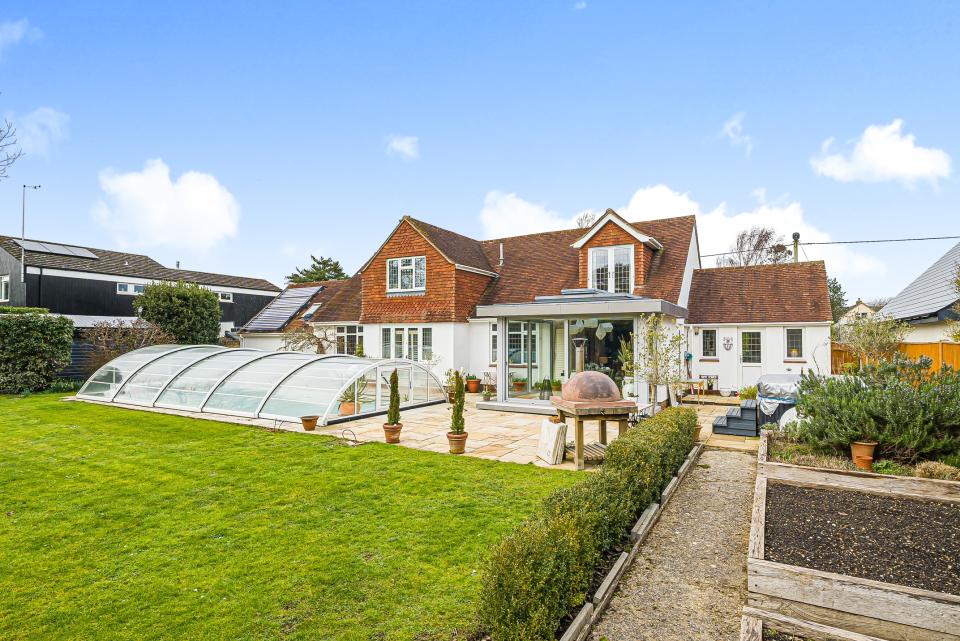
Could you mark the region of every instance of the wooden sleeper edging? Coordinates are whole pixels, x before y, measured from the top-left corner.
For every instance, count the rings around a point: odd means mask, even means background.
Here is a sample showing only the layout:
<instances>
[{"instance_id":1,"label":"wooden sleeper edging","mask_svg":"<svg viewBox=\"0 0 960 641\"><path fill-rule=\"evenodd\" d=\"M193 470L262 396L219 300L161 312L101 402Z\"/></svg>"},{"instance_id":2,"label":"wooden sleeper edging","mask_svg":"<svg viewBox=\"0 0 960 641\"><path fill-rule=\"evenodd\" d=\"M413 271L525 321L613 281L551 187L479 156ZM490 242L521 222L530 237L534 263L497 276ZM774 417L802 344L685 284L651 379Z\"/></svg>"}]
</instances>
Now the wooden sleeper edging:
<instances>
[{"instance_id":1,"label":"wooden sleeper edging","mask_svg":"<svg viewBox=\"0 0 960 641\"><path fill-rule=\"evenodd\" d=\"M594 605L588 601L581 609L559 641L583 641L588 635L592 625L592 616Z\"/></svg>"}]
</instances>

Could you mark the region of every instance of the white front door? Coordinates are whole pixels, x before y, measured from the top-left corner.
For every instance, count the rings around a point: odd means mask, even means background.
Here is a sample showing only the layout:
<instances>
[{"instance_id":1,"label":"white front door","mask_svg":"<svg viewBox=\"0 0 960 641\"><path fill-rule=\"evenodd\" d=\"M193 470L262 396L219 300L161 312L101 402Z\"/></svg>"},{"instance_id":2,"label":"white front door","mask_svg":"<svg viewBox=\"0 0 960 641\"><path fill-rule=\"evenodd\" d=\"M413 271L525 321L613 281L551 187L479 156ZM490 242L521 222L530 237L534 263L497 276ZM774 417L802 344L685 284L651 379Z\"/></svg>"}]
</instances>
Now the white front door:
<instances>
[{"instance_id":1,"label":"white front door","mask_svg":"<svg viewBox=\"0 0 960 641\"><path fill-rule=\"evenodd\" d=\"M762 353L763 347L762 332L758 330L740 330L739 337L740 387L754 386L762 373Z\"/></svg>"}]
</instances>

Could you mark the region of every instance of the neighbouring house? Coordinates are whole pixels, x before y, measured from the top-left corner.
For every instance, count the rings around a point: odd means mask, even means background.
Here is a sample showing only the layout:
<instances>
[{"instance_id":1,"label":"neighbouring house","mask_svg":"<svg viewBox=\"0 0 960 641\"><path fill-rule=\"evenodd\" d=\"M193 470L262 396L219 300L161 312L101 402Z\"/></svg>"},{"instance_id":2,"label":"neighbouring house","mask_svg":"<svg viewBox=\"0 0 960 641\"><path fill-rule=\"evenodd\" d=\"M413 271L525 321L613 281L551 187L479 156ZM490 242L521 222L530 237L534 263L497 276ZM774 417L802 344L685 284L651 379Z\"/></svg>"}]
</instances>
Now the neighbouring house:
<instances>
[{"instance_id":1,"label":"neighbouring house","mask_svg":"<svg viewBox=\"0 0 960 641\"><path fill-rule=\"evenodd\" d=\"M862 299L858 298L855 304L847 308L842 315L837 321L837 325L842 325L850 322L854 320L869 318L875 315L879 311L880 307L875 307L865 304Z\"/></svg>"},{"instance_id":2,"label":"neighbouring house","mask_svg":"<svg viewBox=\"0 0 960 641\"><path fill-rule=\"evenodd\" d=\"M572 229L481 241L405 216L358 272L349 280L291 286L239 332L243 346L283 350L285 336L305 325L331 338L329 352L351 354L360 344L368 358L401 357L429 363L438 374L455 367L476 375L486 374L496 385L497 399L486 406L526 411L553 411L535 387L545 379L566 381L575 364L575 345L582 345L586 367L601 369L618 378L622 368L618 356L620 341L638 332L644 315L658 314L668 326L685 335L693 358L688 360L690 378L712 377L720 389L734 390L753 381L761 373L817 368L829 372L830 306L823 262L758 267L702 269L694 215L631 223L609 209L587 229ZM712 335L713 350L702 341Z\"/></svg>"},{"instance_id":3,"label":"neighbouring house","mask_svg":"<svg viewBox=\"0 0 960 641\"><path fill-rule=\"evenodd\" d=\"M49 242L0 236L0 305L41 307L70 318L79 332L101 321L132 320L136 318L136 297L149 283L183 281L200 285L216 292L220 300L222 332L241 327L278 295L281 289L266 280L169 268L144 255ZM74 350L75 362L82 352L81 344L77 343ZM66 373L79 376L83 373L73 368Z\"/></svg>"},{"instance_id":4,"label":"neighbouring house","mask_svg":"<svg viewBox=\"0 0 960 641\"><path fill-rule=\"evenodd\" d=\"M960 260L960 242L946 253L885 305L878 313L907 323L910 327L910 331L903 341L907 343L929 343L949 340L949 329L951 322L960 319L955 308L960 298L955 281Z\"/></svg>"}]
</instances>

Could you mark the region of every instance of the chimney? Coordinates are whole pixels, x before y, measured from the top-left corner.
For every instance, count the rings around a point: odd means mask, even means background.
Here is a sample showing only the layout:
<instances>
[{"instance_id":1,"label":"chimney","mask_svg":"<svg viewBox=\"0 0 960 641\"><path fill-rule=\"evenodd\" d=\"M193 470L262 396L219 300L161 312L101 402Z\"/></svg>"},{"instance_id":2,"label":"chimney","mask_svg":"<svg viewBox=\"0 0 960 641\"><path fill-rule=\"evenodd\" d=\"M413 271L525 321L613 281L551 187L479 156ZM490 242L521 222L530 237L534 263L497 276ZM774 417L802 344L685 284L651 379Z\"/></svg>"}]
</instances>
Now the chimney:
<instances>
[{"instance_id":1,"label":"chimney","mask_svg":"<svg viewBox=\"0 0 960 641\"><path fill-rule=\"evenodd\" d=\"M180 260L176 261L176 269L179 269L180 267L180 261L178 261Z\"/></svg>"},{"instance_id":2,"label":"chimney","mask_svg":"<svg viewBox=\"0 0 960 641\"><path fill-rule=\"evenodd\" d=\"M504 264L504 246L503 242L499 242L499 265L501 268Z\"/></svg>"}]
</instances>

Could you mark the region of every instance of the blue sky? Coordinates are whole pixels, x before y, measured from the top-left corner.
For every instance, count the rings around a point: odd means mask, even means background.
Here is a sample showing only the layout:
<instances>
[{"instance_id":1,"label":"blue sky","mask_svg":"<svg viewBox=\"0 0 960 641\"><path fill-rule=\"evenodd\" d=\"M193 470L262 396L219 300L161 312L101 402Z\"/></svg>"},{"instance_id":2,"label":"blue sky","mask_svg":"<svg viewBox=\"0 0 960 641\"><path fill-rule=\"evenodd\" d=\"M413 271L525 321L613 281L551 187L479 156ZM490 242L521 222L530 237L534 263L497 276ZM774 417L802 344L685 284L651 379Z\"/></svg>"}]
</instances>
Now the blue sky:
<instances>
[{"instance_id":1,"label":"blue sky","mask_svg":"<svg viewBox=\"0 0 960 641\"><path fill-rule=\"evenodd\" d=\"M960 152L960 43L958 3L618 3L601 1L472 3L50 3L6 1L0 9L0 112L18 125L27 154L0 184L0 233L19 234L20 184L41 182L43 189L28 196L28 236L148 253L166 264L280 280L311 253L335 256L352 272L374 251L403 213L470 235L488 237L567 225L579 212L613 207L636 219L698 212L704 253L726 249L738 228L760 222L811 241L960 234L960 200L955 169ZM806 250L808 258L825 258L852 298L893 295L954 243L938 242Z\"/></svg>"}]
</instances>

